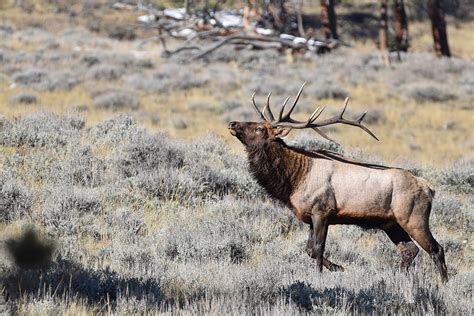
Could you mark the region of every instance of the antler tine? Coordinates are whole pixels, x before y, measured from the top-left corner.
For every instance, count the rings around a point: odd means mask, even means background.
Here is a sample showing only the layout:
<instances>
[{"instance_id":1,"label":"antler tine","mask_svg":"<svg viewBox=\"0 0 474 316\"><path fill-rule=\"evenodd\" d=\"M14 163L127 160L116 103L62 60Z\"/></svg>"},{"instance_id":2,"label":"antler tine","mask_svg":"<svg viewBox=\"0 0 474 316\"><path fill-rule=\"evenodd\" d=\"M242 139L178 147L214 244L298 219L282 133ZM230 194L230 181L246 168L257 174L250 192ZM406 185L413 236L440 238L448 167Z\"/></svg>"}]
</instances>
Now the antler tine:
<instances>
[{"instance_id":1,"label":"antler tine","mask_svg":"<svg viewBox=\"0 0 474 316\"><path fill-rule=\"evenodd\" d=\"M349 97L346 97L344 103L343 109L339 116L342 120L343 117L343 113L344 114L348 105L349 99Z\"/></svg>"},{"instance_id":2,"label":"antler tine","mask_svg":"<svg viewBox=\"0 0 474 316\"><path fill-rule=\"evenodd\" d=\"M262 112L263 116L268 111L269 116L269 120L270 122L274 122L274 117L272 111L271 112L269 101L270 103L270 98L272 94L272 92L268 92L270 93L268 94L266 104Z\"/></svg>"},{"instance_id":3,"label":"antler tine","mask_svg":"<svg viewBox=\"0 0 474 316\"><path fill-rule=\"evenodd\" d=\"M290 96L288 96L285 100L280 110L279 114L278 121L281 121L283 116L284 108L285 110L286 105L290 98Z\"/></svg>"},{"instance_id":4,"label":"antler tine","mask_svg":"<svg viewBox=\"0 0 474 316\"><path fill-rule=\"evenodd\" d=\"M347 125L355 126L360 128L363 130L376 140L379 141L379 140L372 131L371 132L368 128L357 121L351 121L343 119L343 120L336 122L335 123L339 123ZM331 124L327 124L325 125L329 125ZM334 123L330 123L333 124L335 124Z\"/></svg>"},{"instance_id":5,"label":"antler tine","mask_svg":"<svg viewBox=\"0 0 474 316\"><path fill-rule=\"evenodd\" d=\"M359 125L358 126L368 133L370 135L375 139L378 141L380 140L376 137L376 135L371 132L368 128L361 124L367 113L367 111L365 111L357 121Z\"/></svg>"},{"instance_id":6,"label":"antler tine","mask_svg":"<svg viewBox=\"0 0 474 316\"><path fill-rule=\"evenodd\" d=\"M365 117L367 113L367 112L368 111L364 112L358 120L359 125L363 120Z\"/></svg>"},{"instance_id":7,"label":"antler tine","mask_svg":"<svg viewBox=\"0 0 474 316\"><path fill-rule=\"evenodd\" d=\"M347 124L350 125L356 126L358 127L365 131L367 133L376 140L379 141L379 140L376 135L365 126L359 123L357 124Z\"/></svg>"},{"instance_id":8,"label":"antler tine","mask_svg":"<svg viewBox=\"0 0 474 316\"><path fill-rule=\"evenodd\" d=\"M256 93L255 91L252 95L252 102L254 109L259 116L264 120L266 120L266 119L261 111L259 110L257 104L256 106L255 97Z\"/></svg>"},{"instance_id":9,"label":"antler tine","mask_svg":"<svg viewBox=\"0 0 474 316\"><path fill-rule=\"evenodd\" d=\"M299 100L301 94L305 85L306 85L306 82L304 82L300 88L298 92L295 100L293 104L288 112L283 118L284 119L288 119L290 116L296 105Z\"/></svg>"},{"instance_id":10,"label":"antler tine","mask_svg":"<svg viewBox=\"0 0 474 316\"><path fill-rule=\"evenodd\" d=\"M319 106L311 115L308 121L309 124L313 123L317 118L321 115L325 108L325 106Z\"/></svg>"},{"instance_id":11,"label":"antler tine","mask_svg":"<svg viewBox=\"0 0 474 316\"><path fill-rule=\"evenodd\" d=\"M319 106L310 116L307 120L308 121L300 122L302 121L297 121L291 118L286 118L288 119L280 121L276 121L272 124L275 126L286 127L301 129L308 127L314 128L315 127L313 123L317 118L321 115L325 108L325 106Z\"/></svg>"},{"instance_id":12,"label":"antler tine","mask_svg":"<svg viewBox=\"0 0 474 316\"><path fill-rule=\"evenodd\" d=\"M324 132L319 129L315 127L313 127L311 128L321 136L329 141L333 142L339 145L340 144L328 136Z\"/></svg>"}]
</instances>

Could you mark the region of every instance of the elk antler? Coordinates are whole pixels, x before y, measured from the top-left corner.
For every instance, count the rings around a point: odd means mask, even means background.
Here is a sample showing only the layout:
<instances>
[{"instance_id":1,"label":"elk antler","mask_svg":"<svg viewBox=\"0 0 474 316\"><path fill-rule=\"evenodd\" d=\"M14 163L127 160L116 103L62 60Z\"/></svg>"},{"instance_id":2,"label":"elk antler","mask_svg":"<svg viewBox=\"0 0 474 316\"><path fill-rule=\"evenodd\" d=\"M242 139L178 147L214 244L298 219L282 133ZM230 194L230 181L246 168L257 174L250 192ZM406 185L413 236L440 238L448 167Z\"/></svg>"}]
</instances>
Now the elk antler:
<instances>
[{"instance_id":1,"label":"elk antler","mask_svg":"<svg viewBox=\"0 0 474 316\"><path fill-rule=\"evenodd\" d=\"M338 123L348 125L359 127L375 139L379 140L375 135L375 134L362 124L362 122L368 112L364 112L356 121L348 120L343 117L348 104L349 98L345 99L343 110L339 114L318 122L315 122L326 108L323 106L319 106L309 117L307 121L298 121L291 118L291 114L298 102L303 89L306 83L303 83L297 94L296 98L288 112L284 114L285 107L291 97L286 98L279 112L278 119L275 119L270 107L270 100L271 92L268 94L266 104L262 111L259 110L255 102L255 92L252 97L252 103L255 109L262 119L272 124L273 127L288 127L294 129L301 129L310 128L317 132L321 136L331 141L336 142L330 138L322 131L318 128L325 126L336 124Z\"/></svg>"}]
</instances>

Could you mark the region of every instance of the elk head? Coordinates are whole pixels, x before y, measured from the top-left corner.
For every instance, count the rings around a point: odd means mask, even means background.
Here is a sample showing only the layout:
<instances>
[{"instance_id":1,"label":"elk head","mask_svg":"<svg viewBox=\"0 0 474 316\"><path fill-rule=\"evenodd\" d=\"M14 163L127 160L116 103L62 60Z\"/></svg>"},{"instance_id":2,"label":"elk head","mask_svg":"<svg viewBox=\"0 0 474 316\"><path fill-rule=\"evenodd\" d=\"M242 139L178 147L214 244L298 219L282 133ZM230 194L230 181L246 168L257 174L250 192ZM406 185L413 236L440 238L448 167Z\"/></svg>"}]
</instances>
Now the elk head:
<instances>
[{"instance_id":1,"label":"elk head","mask_svg":"<svg viewBox=\"0 0 474 316\"><path fill-rule=\"evenodd\" d=\"M252 103L255 110L262 120L261 122L230 122L228 126L231 134L236 137L246 146L251 146L260 145L270 141L273 141L286 136L293 129L304 129L308 128L312 129L324 138L330 141L335 142L324 133L320 128L321 127L336 124L342 124L355 126L360 128L377 140L379 139L366 127L361 124L367 112L363 113L357 120L348 120L342 117L348 105L348 98L346 98L343 109L339 114L318 122L317 120L324 110L325 106L319 106L309 117L306 121L298 121L292 118L291 115L300 97L305 84L305 82L299 90L295 100L286 114L284 114L286 105L291 97L287 97L280 109L277 117L274 116L270 108L270 102L271 92L268 94L266 104L260 111L255 101L255 92L252 97Z\"/></svg>"}]
</instances>

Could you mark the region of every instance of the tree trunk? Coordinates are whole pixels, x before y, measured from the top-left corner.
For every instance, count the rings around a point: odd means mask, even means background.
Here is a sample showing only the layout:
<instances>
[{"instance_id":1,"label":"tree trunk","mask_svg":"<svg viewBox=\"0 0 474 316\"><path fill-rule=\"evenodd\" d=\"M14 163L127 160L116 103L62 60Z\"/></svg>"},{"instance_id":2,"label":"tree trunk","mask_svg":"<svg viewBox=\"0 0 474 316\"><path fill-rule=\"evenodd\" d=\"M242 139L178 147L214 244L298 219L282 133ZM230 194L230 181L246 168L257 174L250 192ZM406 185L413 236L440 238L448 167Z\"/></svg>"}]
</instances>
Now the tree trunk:
<instances>
[{"instance_id":1,"label":"tree trunk","mask_svg":"<svg viewBox=\"0 0 474 316\"><path fill-rule=\"evenodd\" d=\"M438 57L445 56L450 57L451 55L448 43L445 18L444 15L444 11L441 5L440 0L428 0L428 11L431 21L433 38L434 40L434 46L435 52Z\"/></svg>"},{"instance_id":2,"label":"tree trunk","mask_svg":"<svg viewBox=\"0 0 474 316\"><path fill-rule=\"evenodd\" d=\"M387 0L381 0L380 6L380 10L379 31L379 42L380 50L385 51L387 50L388 44L388 23L387 4Z\"/></svg>"},{"instance_id":3,"label":"tree trunk","mask_svg":"<svg viewBox=\"0 0 474 316\"><path fill-rule=\"evenodd\" d=\"M257 22L261 20L260 9L258 5L256 0L248 0L243 12L243 25L245 30L249 30L251 26L251 22L253 21L257 21Z\"/></svg>"},{"instance_id":4,"label":"tree trunk","mask_svg":"<svg viewBox=\"0 0 474 316\"><path fill-rule=\"evenodd\" d=\"M281 33L285 33L290 31L290 26L288 22L288 15L286 11L285 5L284 5L286 0L271 0L270 2L269 0L268 10L270 13L273 19L273 24L275 29L276 29Z\"/></svg>"},{"instance_id":5,"label":"tree trunk","mask_svg":"<svg viewBox=\"0 0 474 316\"><path fill-rule=\"evenodd\" d=\"M302 13L303 9L303 0L297 0L296 5L295 3L296 9L296 14L298 26L298 30L301 37L305 37L305 33L303 25L303 17Z\"/></svg>"},{"instance_id":6,"label":"tree trunk","mask_svg":"<svg viewBox=\"0 0 474 316\"><path fill-rule=\"evenodd\" d=\"M188 16L193 14L194 5L194 1L192 0L185 0L184 3L185 11Z\"/></svg>"},{"instance_id":7,"label":"tree trunk","mask_svg":"<svg viewBox=\"0 0 474 316\"><path fill-rule=\"evenodd\" d=\"M337 28L337 22L334 5L334 0L321 0L321 19L326 39L338 39Z\"/></svg>"},{"instance_id":8,"label":"tree trunk","mask_svg":"<svg viewBox=\"0 0 474 316\"><path fill-rule=\"evenodd\" d=\"M407 51L409 42L408 41L408 23L404 4L404 0L393 0L393 10L395 18L395 27L396 51Z\"/></svg>"}]
</instances>

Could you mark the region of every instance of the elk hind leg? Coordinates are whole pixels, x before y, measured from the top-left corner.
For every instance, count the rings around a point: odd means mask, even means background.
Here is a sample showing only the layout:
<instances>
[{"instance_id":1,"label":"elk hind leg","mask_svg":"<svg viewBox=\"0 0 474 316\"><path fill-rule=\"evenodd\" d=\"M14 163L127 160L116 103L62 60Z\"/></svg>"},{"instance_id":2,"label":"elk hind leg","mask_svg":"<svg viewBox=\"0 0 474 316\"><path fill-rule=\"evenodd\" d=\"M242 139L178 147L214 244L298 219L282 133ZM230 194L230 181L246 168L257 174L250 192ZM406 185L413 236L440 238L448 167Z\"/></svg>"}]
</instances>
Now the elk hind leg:
<instances>
[{"instance_id":1,"label":"elk hind leg","mask_svg":"<svg viewBox=\"0 0 474 316\"><path fill-rule=\"evenodd\" d=\"M445 261L444 251L440 244L435 240L427 226L419 229L414 228L409 230L409 233L414 240L429 254L437 267L441 276L443 283L446 283L448 279L447 272L447 267Z\"/></svg>"},{"instance_id":2,"label":"elk hind leg","mask_svg":"<svg viewBox=\"0 0 474 316\"><path fill-rule=\"evenodd\" d=\"M411 265L418 254L419 250L418 246L414 243L406 231L396 223L395 225L389 228L384 230L387 235L390 239L398 248L401 254L402 258L401 266L400 267L401 271L407 271Z\"/></svg>"},{"instance_id":3,"label":"elk hind leg","mask_svg":"<svg viewBox=\"0 0 474 316\"><path fill-rule=\"evenodd\" d=\"M404 228L404 229L431 257L438 269L444 284L448 281L447 268L445 261L444 250L432 235L429 229L429 216L431 204L428 204L427 208L425 208L420 212L414 209L408 221L399 224ZM418 208L419 210L423 208Z\"/></svg>"}]
</instances>

